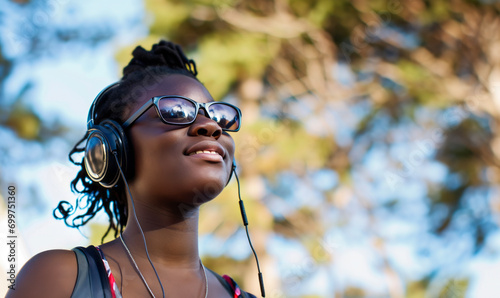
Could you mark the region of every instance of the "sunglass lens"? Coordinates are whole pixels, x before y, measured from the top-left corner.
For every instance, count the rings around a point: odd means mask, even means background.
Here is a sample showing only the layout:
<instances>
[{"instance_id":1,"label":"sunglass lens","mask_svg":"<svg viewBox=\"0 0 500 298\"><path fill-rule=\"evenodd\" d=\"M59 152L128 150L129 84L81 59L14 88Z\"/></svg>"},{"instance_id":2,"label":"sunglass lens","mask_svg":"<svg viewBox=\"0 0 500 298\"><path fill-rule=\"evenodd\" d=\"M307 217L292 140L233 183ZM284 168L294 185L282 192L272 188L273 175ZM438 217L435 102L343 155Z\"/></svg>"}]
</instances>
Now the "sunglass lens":
<instances>
[{"instance_id":1,"label":"sunglass lens","mask_svg":"<svg viewBox=\"0 0 500 298\"><path fill-rule=\"evenodd\" d=\"M196 106L191 102L187 100L181 98L177 98L162 98L159 103L160 112L165 121L169 122L173 124L186 124L191 122L195 119L196 115Z\"/></svg>"},{"instance_id":2,"label":"sunglass lens","mask_svg":"<svg viewBox=\"0 0 500 298\"><path fill-rule=\"evenodd\" d=\"M232 106L221 103L211 104L208 110L211 119L217 122L222 129L226 130L233 131L238 129L240 124L240 118L238 113L236 109Z\"/></svg>"}]
</instances>

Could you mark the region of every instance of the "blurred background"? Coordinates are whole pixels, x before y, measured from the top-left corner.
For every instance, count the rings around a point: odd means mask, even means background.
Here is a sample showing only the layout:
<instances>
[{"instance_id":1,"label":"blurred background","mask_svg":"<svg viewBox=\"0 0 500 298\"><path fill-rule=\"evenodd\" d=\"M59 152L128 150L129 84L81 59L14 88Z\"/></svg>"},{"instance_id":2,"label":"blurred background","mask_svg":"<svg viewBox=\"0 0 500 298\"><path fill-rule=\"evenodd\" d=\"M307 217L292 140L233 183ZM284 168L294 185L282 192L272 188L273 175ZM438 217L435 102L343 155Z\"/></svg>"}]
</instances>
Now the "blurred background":
<instances>
[{"instance_id":1,"label":"blurred background","mask_svg":"<svg viewBox=\"0 0 500 298\"><path fill-rule=\"evenodd\" d=\"M0 0L0 233L7 240L7 187L16 187L17 269L36 253L48 249L99 244L108 224L102 215L80 230L69 228L51 215L60 199L74 203L77 197L68 187L77 170L66 157L72 146L85 134L87 112L96 93L118 79L136 44L148 48L162 38L179 43L198 64L199 77L215 98L236 103L243 111L243 129L234 136L237 147L237 163L254 245L260 257L268 297L500 297L500 9L496 0L378 0L374 1L290 0L133 0L87 1L55 0ZM233 276L248 291L259 294L256 267L243 230L237 203L237 189L234 180L216 200L202 207L200 223L200 248L204 263L213 270ZM0 245L0 271L7 272L8 245ZM0 279L2 291L7 289L7 277Z\"/></svg>"}]
</instances>

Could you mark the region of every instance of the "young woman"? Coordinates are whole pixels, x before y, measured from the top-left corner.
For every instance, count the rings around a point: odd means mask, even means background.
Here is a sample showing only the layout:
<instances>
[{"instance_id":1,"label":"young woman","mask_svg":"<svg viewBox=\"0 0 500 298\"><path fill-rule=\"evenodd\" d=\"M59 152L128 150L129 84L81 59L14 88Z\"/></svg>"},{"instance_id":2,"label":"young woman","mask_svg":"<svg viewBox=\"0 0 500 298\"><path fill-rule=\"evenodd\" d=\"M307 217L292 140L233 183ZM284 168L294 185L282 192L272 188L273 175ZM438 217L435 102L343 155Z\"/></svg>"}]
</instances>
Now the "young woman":
<instances>
[{"instance_id":1,"label":"young woman","mask_svg":"<svg viewBox=\"0 0 500 298\"><path fill-rule=\"evenodd\" d=\"M120 236L114 240L99 246L69 250L56 250L43 252L30 259L16 277L15 291L10 289L6 297L255 297L244 292L227 276L222 277L204 267L198 253L198 228L199 206L215 198L227 184L232 175L235 146L229 133L239 130L241 114L238 108L230 104L215 102L206 88L196 79L197 71L194 61L187 59L179 46L169 42L161 41L148 51L138 46L133 53L133 58L123 72L123 78L100 93L91 107L87 133L70 153L71 161L74 153L85 152L83 162L73 162L81 168L71 187L81 193L87 209L79 216L67 202L61 202L54 212L71 226L82 226L103 208L111 221L108 231L113 230Z\"/></svg>"}]
</instances>

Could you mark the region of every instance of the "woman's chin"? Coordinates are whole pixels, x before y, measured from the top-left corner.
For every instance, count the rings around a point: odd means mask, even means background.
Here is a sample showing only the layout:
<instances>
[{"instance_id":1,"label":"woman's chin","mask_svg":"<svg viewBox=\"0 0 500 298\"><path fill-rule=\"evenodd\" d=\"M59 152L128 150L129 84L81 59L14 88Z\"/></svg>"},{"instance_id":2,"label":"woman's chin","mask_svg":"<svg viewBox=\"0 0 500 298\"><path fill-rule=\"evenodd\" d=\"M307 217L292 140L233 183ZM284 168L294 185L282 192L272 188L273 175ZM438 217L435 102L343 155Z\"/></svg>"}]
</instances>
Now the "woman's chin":
<instances>
[{"instance_id":1,"label":"woman's chin","mask_svg":"<svg viewBox=\"0 0 500 298\"><path fill-rule=\"evenodd\" d=\"M194 200L198 202L203 203L210 201L217 197L222 191L225 187L226 183L220 179L211 179L213 180L203 179L207 181L199 181L195 185L191 190L192 196Z\"/></svg>"}]
</instances>

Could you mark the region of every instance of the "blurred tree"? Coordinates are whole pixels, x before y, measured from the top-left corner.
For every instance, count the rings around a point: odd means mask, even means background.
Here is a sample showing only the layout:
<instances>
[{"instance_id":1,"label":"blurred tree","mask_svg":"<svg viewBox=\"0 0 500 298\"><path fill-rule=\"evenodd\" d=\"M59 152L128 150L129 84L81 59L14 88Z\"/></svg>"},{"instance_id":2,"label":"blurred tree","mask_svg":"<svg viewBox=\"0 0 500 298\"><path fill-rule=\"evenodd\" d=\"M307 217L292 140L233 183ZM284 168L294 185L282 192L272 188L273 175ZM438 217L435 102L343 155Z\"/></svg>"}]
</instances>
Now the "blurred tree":
<instances>
[{"instance_id":1,"label":"blurred tree","mask_svg":"<svg viewBox=\"0 0 500 298\"><path fill-rule=\"evenodd\" d=\"M351 247L364 246L366 254L375 255L372 267L384 277L385 290L365 288L353 283L321 285L330 297L367 296L414 297L426 292L442 268L461 262L481 250L491 232L498 228L500 204L495 198L500 177L499 125L500 95L498 85L500 78L500 5L496 2L467 0L437 1L411 0L346 1L316 0L226 0L206 1L144 0L149 12L150 35L139 43L146 48L163 36L181 44L198 60L201 80L215 97L237 102L244 112L245 127L234 137L238 146L237 157L252 233L265 275L269 297L313 296L315 288L308 287L308 282L320 275L331 281L339 274L343 253ZM227 244L219 243L226 256L206 256L207 264L214 269L237 276L247 290L258 293L256 270L249 251L236 254L232 244L241 242L240 223L235 197L236 186L232 183L214 204L205 205L200 224L202 233L212 233L213 240L224 239ZM49 53L51 48L70 41L94 45L113 34L109 27L78 24L61 28L34 17L51 9L48 2L14 1L26 15L26 21L14 33L20 52L33 59ZM20 138L43 140L44 124L37 115L23 104L23 89L15 99L5 99L4 82L18 61L5 53L3 40L0 44L1 105L0 124L15 131ZM296 259L285 259L268 244L278 241L307 253ZM394 253L394 246L402 244L415 248L416 265L405 264ZM116 56L121 65L129 61L132 46L121 49ZM406 266L420 266L418 281ZM457 287L464 294L469 283L461 278ZM448 295L449 284L438 295Z\"/></svg>"},{"instance_id":2,"label":"blurred tree","mask_svg":"<svg viewBox=\"0 0 500 298\"><path fill-rule=\"evenodd\" d=\"M449 238L455 232L471 235L475 250L460 252L470 255L481 248L489 233L498 227L498 214L492 214L492 187L499 182L498 132L500 99L496 84L499 74L500 19L498 3L459 0L449 1L369 1L289 0L261 1L171 1L145 0L151 15L150 36L142 43L146 48L163 36L180 43L193 52L199 62L200 78L216 98L227 97L241 106L244 113L245 126L240 133L234 135L239 149L237 159L240 166L243 192L249 201L249 213L258 251L270 250L264 243L277 235L298 240L309 253L315 268L296 273L301 278L336 264L332 247L325 244L331 231L360 227L382 262L379 268L387 277L387 295L402 298L409 280L399 273L389 252L390 245L401 241L399 236L385 233L386 221L399 225L409 222L422 227L409 238L436 237L461 242L464 238ZM206 207L201 221L203 230L224 238L237 235L239 220L235 214L234 190L231 186L214 206ZM270 285L288 297L296 295L283 278L271 277ZM417 183L419 190L418 199L425 207L416 214L408 211L414 204L407 189ZM369 289L358 290L350 286L344 289L335 286L336 293L343 295L369 295ZM249 262L244 285L256 291L253 264ZM415 245L422 257L437 248L432 244L417 241ZM428 268L421 280L431 278L446 262L437 261ZM129 59L130 48L125 48L117 56L122 64ZM264 268L271 271L277 266L263 253ZM211 258L214 267L227 266L232 260L225 258L218 263ZM367 225L357 222L362 214L367 217ZM418 291L428 283L418 283Z\"/></svg>"},{"instance_id":3,"label":"blurred tree","mask_svg":"<svg viewBox=\"0 0 500 298\"><path fill-rule=\"evenodd\" d=\"M31 107L31 103L29 98L32 85L30 81L26 81L19 90L7 93L5 87L14 69L22 65L35 63L42 59L56 55L61 53L61 48L71 46L78 48L78 44L88 46L94 46L110 38L113 34L113 28L107 24L85 24L69 23L59 24L52 20L54 14L58 13L64 3L55 1L15 1L11 0L4 3L0 8L0 24L3 28L3 34L0 43L0 127L12 130L21 139L39 142L43 142L62 135L69 130L60 121L41 121L39 116ZM7 147L1 149L7 151L15 146L8 144L3 144ZM9 22L18 22L18 26L10 26ZM24 162L21 160L10 161L14 163Z\"/></svg>"}]
</instances>

